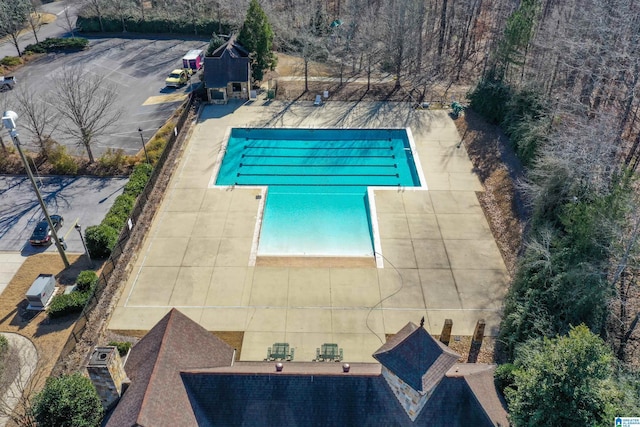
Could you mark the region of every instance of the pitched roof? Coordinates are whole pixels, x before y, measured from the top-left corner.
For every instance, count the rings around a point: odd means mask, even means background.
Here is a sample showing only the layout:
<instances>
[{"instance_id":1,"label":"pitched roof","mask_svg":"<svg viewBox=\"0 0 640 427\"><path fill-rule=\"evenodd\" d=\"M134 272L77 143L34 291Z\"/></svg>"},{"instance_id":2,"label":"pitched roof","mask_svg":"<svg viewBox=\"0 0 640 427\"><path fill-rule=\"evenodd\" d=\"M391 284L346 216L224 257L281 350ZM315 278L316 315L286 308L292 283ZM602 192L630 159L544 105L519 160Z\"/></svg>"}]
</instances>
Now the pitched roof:
<instances>
[{"instance_id":1,"label":"pitched roof","mask_svg":"<svg viewBox=\"0 0 640 427\"><path fill-rule=\"evenodd\" d=\"M124 368L132 382L110 416L106 425L119 427L136 425L153 427L184 425L195 425L195 418L179 373L182 370L204 367L226 366L232 363L234 352L232 348L176 309L172 309L133 347Z\"/></svg>"},{"instance_id":2,"label":"pitched roof","mask_svg":"<svg viewBox=\"0 0 640 427\"><path fill-rule=\"evenodd\" d=\"M415 421L411 420L397 400L380 371L380 364L352 364L349 373L343 373L340 364L328 363L298 362L286 363L282 372L276 372L272 362L237 362L231 367L189 371L181 373L197 422L192 425L205 426L225 426L229 425L274 426L343 425L376 426L380 425L445 427L466 426L482 427L495 425L479 404L464 377L445 377L438 385Z\"/></svg>"},{"instance_id":3,"label":"pitched roof","mask_svg":"<svg viewBox=\"0 0 640 427\"><path fill-rule=\"evenodd\" d=\"M236 36L232 37L225 43L216 49L210 56L213 57L219 58L224 55L228 55L233 58L249 57L249 52L241 45L237 42L235 37Z\"/></svg>"},{"instance_id":4,"label":"pitched roof","mask_svg":"<svg viewBox=\"0 0 640 427\"><path fill-rule=\"evenodd\" d=\"M250 63L249 52L243 47L236 42L234 36L232 38L213 52L211 56L205 57L204 66L204 76L205 86L209 88L217 88L226 87L228 82L241 82L250 80Z\"/></svg>"},{"instance_id":5,"label":"pitched roof","mask_svg":"<svg viewBox=\"0 0 640 427\"><path fill-rule=\"evenodd\" d=\"M376 426L380 425L445 427L474 425L478 427L508 425L505 410L493 384L492 366L472 364L456 364L436 383L428 400L414 421L410 419L382 374L383 367L376 363L352 363L349 372L343 372L342 363L286 362L281 372L276 372L273 362L232 362L234 350L174 308L140 341L133 347L125 368L132 382L108 420L105 426L198 426L237 425L266 426L349 425ZM432 360L431 369L438 364L439 358L456 355L425 339L426 330L409 324L381 347L375 355L390 362L398 372L402 355L410 356L411 373L421 371L425 365L423 359ZM438 354L415 358L411 351L434 351Z\"/></svg>"},{"instance_id":6,"label":"pitched roof","mask_svg":"<svg viewBox=\"0 0 640 427\"><path fill-rule=\"evenodd\" d=\"M456 362L461 357L431 336L425 329L410 322L404 328L391 338L373 354L373 357L416 391L428 391L434 388Z\"/></svg>"},{"instance_id":7,"label":"pitched roof","mask_svg":"<svg viewBox=\"0 0 640 427\"><path fill-rule=\"evenodd\" d=\"M496 391L495 386L493 381L494 377L495 365L476 364L455 364L447 374L447 377L462 377L466 382L470 390L477 401L495 425L504 426L510 426L507 416L506 403Z\"/></svg>"}]
</instances>

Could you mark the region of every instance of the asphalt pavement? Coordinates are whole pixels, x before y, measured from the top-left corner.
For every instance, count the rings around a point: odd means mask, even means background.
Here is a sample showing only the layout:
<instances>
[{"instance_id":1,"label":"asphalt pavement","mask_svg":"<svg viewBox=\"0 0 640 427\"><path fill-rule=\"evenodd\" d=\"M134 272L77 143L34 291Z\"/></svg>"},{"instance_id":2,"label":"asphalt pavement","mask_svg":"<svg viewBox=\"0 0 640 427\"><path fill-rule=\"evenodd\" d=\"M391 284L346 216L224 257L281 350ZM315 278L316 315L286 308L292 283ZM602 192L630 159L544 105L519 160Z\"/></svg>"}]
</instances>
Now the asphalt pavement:
<instances>
[{"instance_id":1,"label":"asphalt pavement","mask_svg":"<svg viewBox=\"0 0 640 427\"><path fill-rule=\"evenodd\" d=\"M67 243L67 251L71 253L84 253L79 234L73 227L78 222L84 231L87 226L99 224L113 203L116 197L121 194L126 183L127 178L61 177L36 177L37 184L50 214L62 215L65 223L58 233ZM27 242L37 223L44 217L29 179L25 176L1 176L0 181L0 251L20 252L24 256L47 251L56 251L55 246L33 247Z\"/></svg>"}]
</instances>

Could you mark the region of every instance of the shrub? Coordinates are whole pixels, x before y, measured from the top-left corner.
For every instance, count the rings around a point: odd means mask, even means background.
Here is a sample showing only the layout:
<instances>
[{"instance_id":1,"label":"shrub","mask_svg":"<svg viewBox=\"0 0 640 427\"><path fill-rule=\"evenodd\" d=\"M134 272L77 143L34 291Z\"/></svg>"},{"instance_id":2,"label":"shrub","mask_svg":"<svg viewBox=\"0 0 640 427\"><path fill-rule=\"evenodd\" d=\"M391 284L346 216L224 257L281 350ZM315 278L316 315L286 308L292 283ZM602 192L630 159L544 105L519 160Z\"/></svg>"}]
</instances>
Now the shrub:
<instances>
[{"instance_id":1,"label":"shrub","mask_svg":"<svg viewBox=\"0 0 640 427\"><path fill-rule=\"evenodd\" d=\"M98 276L94 271L90 270L86 270L81 272L78 276L76 280L77 289L80 291L84 291L93 290L98 281Z\"/></svg>"},{"instance_id":2,"label":"shrub","mask_svg":"<svg viewBox=\"0 0 640 427\"><path fill-rule=\"evenodd\" d=\"M128 157L125 153L123 149L113 149L109 148L98 160L100 167L104 169L108 172L116 172L122 170L128 161Z\"/></svg>"},{"instance_id":3,"label":"shrub","mask_svg":"<svg viewBox=\"0 0 640 427\"><path fill-rule=\"evenodd\" d=\"M159 17L148 17L144 20L139 20L133 17L129 17L124 19L124 25L127 32L150 33L168 33L205 35L209 35L218 32L225 34L229 34L231 30L230 24L209 20L194 23L190 21L182 21L178 19L167 19ZM88 16L84 13L77 17L76 26L83 32L100 32L102 31L98 17L92 15ZM116 16L103 15L102 20L102 25L105 32L123 32L123 24L120 18Z\"/></svg>"},{"instance_id":4,"label":"shrub","mask_svg":"<svg viewBox=\"0 0 640 427\"><path fill-rule=\"evenodd\" d=\"M78 165L75 159L66 152L66 147L56 143L52 143L46 147L46 155L53 168L54 173L62 175L75 175L78 171Z\"/></svg>"},{"instance_id":5,"label":"shrub","mask_svg":"<svg viewBox=\"0 0 640 427\"><path fill-rule=\"evenodd\" d=\"M113 227L118 231L120 230L128 218L131 212L135 202L135 196L128 194L121 194L115 199L114 203L108 212L106 217L113 216L117 217L121 221L121 225L118 227Z\"/></svg>"},{"instance_id":6,"label":"shrub","mask_svg":"<svg viewBox=\"0 0 640 427\"><path fill-rule=\"evenodd\" d=\"M22 63L22 59L19 57L10 56L6 56L0 60L0 65L7 67L10 67L19 65Z\"/></svg>"},{"instance_id":7,"label":"shrub","mask_svg":"<svg viewBox=\"0 0 640 427\"><path fill-rule=\"evenodd\" d=\"M475 88L468 96L471 102L470 105L472 109L480 114L489 122L493 124L498 124L503 123L507 110L507 105L512 96L512 90L510 86L501 80L497 79L493 73L490 73L482 79Z\"/></svg>"},{"instance_id":8,"label":"shrub","mask_svg":"<svg viewBox=\"0 0 640 427\"><path fill-rule=\"evenodd\" d=\"M38 424L42 426L63 426L96 427L100 425L103 415L103 409L101 401L91 381L79 373L57 377L51 377L47 379L44 389L35 396L33 407L33 415Z\"/></svg>"},{"instance_id":9,"label":"shrub","mask_svg":"<svg viewBox=\"0 0 640 427\"><path fill-rule=\"evenodd\" d=\"M118 231L104 224L99 224L101 225L87 227L85 234L86 243L91 257L96 259L105 258L109 256L118 239Z\"/></svg>"},{"instance_id":10,"label":"shrub","mask_svg":"<svg viewBox=\"0 0 640 427\"><path fill-rule=\"evenodd\" d=\"M25 53L36 53L59 52L76 51L83 50L88 47L89 43L87 38L73 37L71 38L48 38L38 43L26 46L24 50Z\"/></svg>"},{"instance_id":11,"label":"shrub","mask_svg":"<svg viewBox=\"0 0 640 427\"><path fill-rule=\"evenodd\" d=\"M82 311L86 304L91 294L90 291L75 291L68 294L64 294L56 295L52 300L48 308L48 315L52 318L59 318L74 313L78 313Z\"/></svg>"},{"instance_id":12,"label":"shrub","mask_svg":"<svg viewBox=\"0 0 640 427\"><path fill-rule=\"evenodd\" d=\"M125 185L123 194L130 195L136 197L142 192L147 183L152 172L153 168L150 164L144 163L136 166L133 171L129 178L129 182Z\"/></svg>"},{"instance_id":13,"label":"shrub","mask_svg":"<svg viewBox=\"0 0 640 427\"><path fill-rule=\"evenodd\" d=\"M516 369L515 365L510 363L506 363L498 366L494 373L494 381L497 389L503 394L506 387L512 386L514 382L514 370Z\"/></svg>"},{"instance_id":14,"label":"shrub","mask_svg":"<svg viewBox=\"0 0 640 427\"><path fill-rule=\"evenodd\" d=\"M117 347L120 357L124 357L128 352L132 346L132 342L120 342L112 341L108 343L108 346L113 346Z\"/></svg>"}]
</instances>

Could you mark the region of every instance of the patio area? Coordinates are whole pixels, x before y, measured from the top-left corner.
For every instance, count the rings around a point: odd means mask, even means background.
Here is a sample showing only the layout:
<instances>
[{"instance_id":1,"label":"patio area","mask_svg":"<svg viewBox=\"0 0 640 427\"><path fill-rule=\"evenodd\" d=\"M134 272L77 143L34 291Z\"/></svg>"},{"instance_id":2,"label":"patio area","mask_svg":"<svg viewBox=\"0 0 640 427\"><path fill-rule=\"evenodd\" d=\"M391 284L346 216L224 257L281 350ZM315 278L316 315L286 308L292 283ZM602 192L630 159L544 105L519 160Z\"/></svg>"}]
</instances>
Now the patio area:
<instances>
[{"instance_id":1,"label":"patio area","mask_svg":"<svg viewBox=\"0 0 640 427\"><path fill-rule=\"evenodd\" d=\"M315 361L323 344L337 343L347 362L373 362L372 353L384 342L386 334L394 334L410 321L417 324L424 315L427 331L440 335L445 319L453 319L453 335L472 335L477 320L485 319L487 336L497 334L507 281L507 272L475 193L482 190L456 129L446 111L415 110L409 104L328 102L318 109L309 101L290 103L256 101L249 104L205 106L185 150L108 325L113 331L148 330L174 306L210 331L244 331L240 360L263 360L274 343L286 343L295 350L295 361ZM410 127L426 181L426 188L392 188L373 191L382 263L333 258L261 260L255 256L264 190L259 188L215 188L214 166L221 156L221 147L229 127L262 127L345 128Z\"/></svg>"}]
</instances>

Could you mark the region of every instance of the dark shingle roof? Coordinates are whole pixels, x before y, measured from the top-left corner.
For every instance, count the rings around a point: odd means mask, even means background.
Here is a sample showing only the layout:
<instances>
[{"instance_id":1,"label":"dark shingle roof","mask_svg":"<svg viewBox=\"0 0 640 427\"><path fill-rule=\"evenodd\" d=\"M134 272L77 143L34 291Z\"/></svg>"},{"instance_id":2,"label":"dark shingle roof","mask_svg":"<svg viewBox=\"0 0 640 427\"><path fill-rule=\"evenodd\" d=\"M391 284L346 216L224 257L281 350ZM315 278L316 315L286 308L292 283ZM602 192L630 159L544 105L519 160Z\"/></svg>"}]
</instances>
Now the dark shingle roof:
<instances>
[{"instance_id":1,"label":"dark shingle roof","mask_svg":"<svg viewBox=\"0 0 640 427\"><path fill-rule=\"evenodd\" d=\"M199 426L326 426L341 425L364 426L418 426L441 427L467 426L482 427L494 425L479 404L463 378L446 378L441 381L415 421L411 421L382 376L378 374L359 374L360 366L352 365L350 373L316 374L291 372L290 365L301 365L305 362L286 363L282 373L275 373L271 362L261 362L270 372L251 373L252 369L237 364L230 368L183 372L182 378Z\"/></svg>"},{"instance_id":2,"label":"dark shingle roof","mask_svg":"<svg viewBox=\"0 0 640 427\"><path fill-rule=\"evenodd\" d=\"M182 426L325 426L330 425L440 427L464 426L487 427L507 422L506 413L497 395L492 377L493 367L473 364L456 364L434 386L433 392L413 423L382 375L382 365L374 363L353 363L348 373L342 372L342 364L332 363L297 362L285 363L283 372L276 372L274 362L232 362L234 350L174 308L133 348L125 368L132 382L108 420L105 426ZM409 323L376 352L376 356L392 363L396 372L401 364L400 357L407 354L413 367L409 373L421 371L424 366L423 360L431 360L431 368L445 355L452 356L435 343L436 350L422 334L428 335L425 330ZM412 353L420 351L437 352L436 356L415 357Z\"/></svg>"},{"instance_id":3,"label":"dark shingle roof","mask_svg":"<svg viewBox=\"0 0 640 427\"><path fill-rule=\"evenodd\" d=\"M204 79L206 88L219 88L226 87L228 82L245 82L250 80L250 60L248 52L232 38L214 51L211 57L205 57L204 66Z\"/></svg>"},{"instance_id":4,"label":"dark shingle roof","mask_svg":"<svg viewBox=\"0 0 640 427\"><path fill-rule=\"evenodd\" d=\"M179 374L180 370L204 367L226 366L231 364L234 353L232 348L199 325L175 309L172 309L133 347L124 369L131 380L131 384L112 413L106 425L120 427L137 425L158 427L196 425L195 419Z\"/></svg>"},{"instance_id":5,"label":"dark shingle roof","mask_svg":"<svg viewBox=\"0 0 640 427\"><path fill-rule=\"evenodd\" d=\"M373 354L373 357L416 391L427 391L433 389L460 357L460 356L429 335L425 329L409 322L404 328L391 338Z\"/></svg>"}]
</instances>

